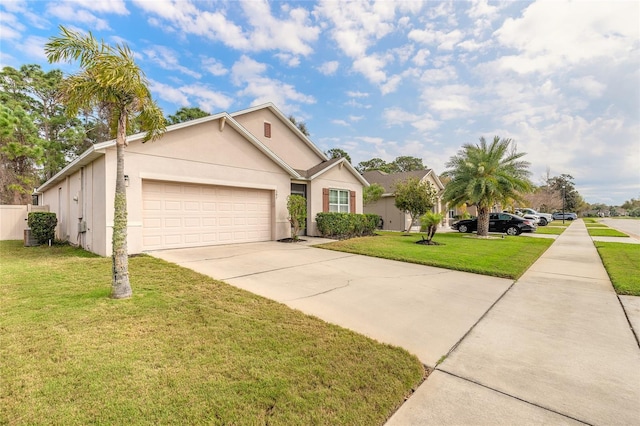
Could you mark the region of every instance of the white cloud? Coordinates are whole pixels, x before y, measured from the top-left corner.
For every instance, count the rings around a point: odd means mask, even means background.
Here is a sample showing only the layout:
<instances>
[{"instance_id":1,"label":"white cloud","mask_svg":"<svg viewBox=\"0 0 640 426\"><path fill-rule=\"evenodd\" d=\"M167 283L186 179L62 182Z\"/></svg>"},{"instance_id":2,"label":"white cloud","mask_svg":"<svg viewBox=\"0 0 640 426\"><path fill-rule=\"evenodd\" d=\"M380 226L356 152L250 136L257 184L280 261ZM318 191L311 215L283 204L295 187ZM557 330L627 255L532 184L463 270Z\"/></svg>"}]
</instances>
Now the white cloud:
<instances>
[{"instance_id":1,"label":"white cloud","mask_svg":"<svg viewBox=\"0 0 640 426\"><path fill-rule=\"evenodd\" d=\"M338 69L339 65L339 61L330 61L328 62L324 62L318 69L322 74L327 75L334 75Z\"/></svg>"},{"instance_id":2,"label":"white cloud","mask_svg":"<svg viewBox=\"0 0 640 426\"><path fill-rule=\"evenodd\" d=\"M332 121L331 119L331 123L342 126L347 127L351 126L350 125L347 121L340 119L333 119Z\"/></svg>"},{"instance_id":3,"label":"white cloud","mask_svg":"<svg viewBox=\"0 0 640 426\"><path fill-rule=\"evenodd\" d=\"M224 110L228 109L233 103L233 99L219 92L210 89L206 86L202 84L195 84L191 85L183 86L179 88L182 93L191 96L192 99L195 99L199 107L204 110L210 112L214 112L221 109Z\"/></svg>"},{"instance_id":4,"label":"white cloud","mask_svg":"<svg viewBox=\"0 0 640 426\"><path fill-rule=\"evenodd\" d=\"M433 119L429 113L417 114L406 111L399 107L391 107L385 109L383 112L383 116L386 126L391 127L400 125L409 124L416 129L421 132L433 130L439 127L439 122Z\"/></svg>"},{"instance_id":5,"label":"white cloud","mask_svg":"<svg viewBox=\"0 0 640 426\"><path fill-rule=\"evenodd\" d=\"M368 97L369 95L369 93L356 91L347 91L346 94L348 97L355 98L359 98Z\"/></svg>"},{"instance_id":6,"label":"white cloud","mask_svg":"<svg viewBox=\"0 0 640 426\"><path fill-rule=\"evenodd\" d=\"M220 110L226 110L232 105L233 99L202 84L184 85L175 87L154 80L150 80L150 90L160 99L182 106L191 106L196 105L207 112L214 113Z\"/></svg>"},{"instance_id":7,"label":"white cloud","mask_svg":"<svg viewBox=\"0 0 640 426\"><path fill-rule=\"evenodd\" d=\"M28 36L22 44L21 42L20 48L21 52L28 57L33 59L39 62L46 63L48 62L44 49L44 45L49 41L47 38L36 36Z\"/></svg>"},{"instance_id":8,"label":"white cloud","mask_svg":"<svg viewBox=\"0 0 640 426\"><path fill-rule=\"evenodd\" d=\"M348 118L351 122L358 122L365 118L364 116L360 115L361 116L349 115Z\"/></svg>"},{"instance_id":9,"label":"white cloud","mask_svg":"<svg viewBox=\"0 0 640 426\"><path fill-rule=\"evenodd\" d=\"M385 60L378 55L372 55L370 56L364 56L354 61L353 66L354 69L362 74L370 81L374 83L383 83L387 78L384 68L386 64Z\"/></svg>"},{"instance_id":10,"label":"white cloud","mask_svg":"<svg viewBox=\"0 0 640 426\"><path fill-rule=\"evenodd\" d=\"M412 59L412 61L415 65L420 66L425 66L427 63L427 59L430 55L430 51L427 49L421 49L416 52L416 53Z\"/></svg>"},{"instance_id":11,"label":"white cloud","mask_svg":"<svg viewBox=\"0 0 640 426\"><path fill-rule=\"evenodd\" d=\"M458 42L463 39L464 35L461 31L457 29L447 32L430 29L426 29L422 30L413 30L409 32L408 37L411 40L424 44L435 45L440 50L452 50Z\"/></svg>"},{"instance_id":12,"label":"white cloud","mask_svg":"<svg viewBox=\"0 0 640 426\"><path fill-rule=\"evenodd\" d=\"M578 78L574 78L569 81L569 85L574 88L581 91L585 94L591 98L599 98L604 92L606 88L606 85L596 80L595 76L586 76Z\"/></svg>"},{"instance_id":13,"label":"white cloud","mask_svg":"<svg viewBox=\"0 0 640 426\"><path fill-rule=\"evenodd\" d=\"M243 54L240 59L234 63L231 70L232 82L237 85L239 85L243 82L257 77L267 70L267 65L254 60Z\"/></svg>"},{"instance_id":14,"label":"white cloud","mask_svg":"<svg viewBox=\"0 0 640 426\"><path fill-rule=\"evenodd\" d=\"M98 1L94 0L66 0L66 4L67 3L76 8L80 7L101 13L111 13L121 15L128 15L129 13L124 0L102 0Z\"/></svg>"},{"instance_id":15,"label":"white cloud","mask_svg":"<svg viewBox=\"0 0 640 426\"><path fill-rule=\"evenodd\" d=\"M72 22L75 24L83 24L95 30L101 31L110 29L108 22L104 19L99 18L92 13L84 9L79 8L75 5L71 3L48 3L48 12L52 15L67 22Z\"/></svg>"},{"instance_id":16,"label":"white cloud","mask_svg":"<svg viewBox=\"0 0 640 426\"><path fill-rule=\"evenodd\" d=\"M148 59L159 66L164 69L178 71L197 79L201 78L201 74L192 70L185 66L181 65L176 51L165 46L153 45L143 51Z\"/></svg>"},{"instance_id":17,"label":"white cloud","mask_svg":"<svg viewBox=\"0 0 640 426\"><path fill-rule=\"evenodd\" d=\"M220 8L215 11L199 9L199 3L194 3L188 0L159 0L151 2L143 0L135 0L136 5L152 15L157 20L164 21L158 27L181 34L193 34L221 42L229 47L243 51L254 51L277 50L288 53L306 56L313 51L311 44L317 40L319 33L319 28L311 24L309 12L301 8L282 7L285 17L275 17L266 1L249 1L239 3L248 22L237 23L228 18L224 9Z\"/></svg>"},{"instance_id":18,"label":"white cloud","mask_svg":"<svg viewBox=\"0 0 640 426\"><path fill-rule=\"evenodd\" d=\"M285 64L290 67L294 68L299 66L300 64L300 60L299 56L286 53L278 53L274 55L281 61L281 63Z\"/></svg>"},{"instance_id":19,"label":"white cloud","mask_svg":"<svg viewBox=\"0 0 640 426\"><path fill-rule=\"evenodd\" d=\"M626 59L633 50L637 49L640 30L638 19L640 12L640 2L607 2L606 6L600 2L578 2L554 1L532 3L523 13L521 18L508 18L494 34L496 38L503 46L517 50L520 54L504 56L497 61L498 65L503 68L525 74L534 72L549 73L567 66L588 62L597 58L601 60L606 59L615 63Z\"/></svg>"},{"instance_id":20,"label":"white cloud","mask_svg":"<svg viewBox=\"0 0 640 426\"><path fill-rule=\"evenodd\" d=\"M250 36L252 48L259 50L270 50L275 48L298 55L309 55L313 50L310 44L317 40L319 33L319 28L311 24L308 11L302 8L289 9L289 7L282 8L287 16L283 19L278 19L272 15L269 4L266 0L253 0L240 3L254 32Z\"/></svg>"},{"instance_id":21,"label":"white cloud","mask_svg":"<svg viewBox=\"0 0 640 426\"><path fill-rule=\"evenodd\" d=\"M149 81L149 85L151 92L156 94L158 98L169 102L177 104L181 106L190 106L191 104L188 97L179 88L173 87L157 81L150 79Z\"/></svg>"},{"instance_id":22,"label":"white cloud","mask_svg":"<svg viewBox=\"0 0 640 426\"><path fill-rule=\"evenodd\" d=\"M297 107L291 106L290 101L309 104L315 103L315 97L298 92L292 85L291 85L278 80L269 78L262 75L267 70L267 66L244 55L231 67L231 78L234 85L244 87L238 91L238 95L245 96L253 98L251 104L256 105L268 102L272 102L277 105L283 110L295 111Z\"/></svg>"},{"instance_id":23,"label":"white cloud","mask_svg":"<svg viewBox=\"0 0 640 426\"><path fill-rule=\"evenodd\" d=\"M213 58L204 57L201 59L203 68L210 73L215 76L222 76L228 74L229 71L225 68L224 64Z\"/></svg>"}]
</instances>

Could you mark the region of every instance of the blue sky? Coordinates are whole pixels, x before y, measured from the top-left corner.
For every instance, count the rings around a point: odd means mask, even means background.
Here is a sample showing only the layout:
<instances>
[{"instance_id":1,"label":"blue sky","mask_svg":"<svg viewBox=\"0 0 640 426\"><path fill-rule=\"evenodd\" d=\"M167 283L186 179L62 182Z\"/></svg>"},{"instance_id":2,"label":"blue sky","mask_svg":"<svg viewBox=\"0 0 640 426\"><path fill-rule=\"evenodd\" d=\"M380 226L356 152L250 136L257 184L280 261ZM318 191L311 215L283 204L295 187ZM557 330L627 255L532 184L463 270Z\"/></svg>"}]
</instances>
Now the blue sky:
<instances>
[{"instance_id":1,"label":"blue sky","mask_svg":"<svg viewBox=\"0 0 640 426\"><path fill-rule=\"evenodd\" d=\"M48 38L59 33L58 24L89 32L110 43L127 43L150 81L152 91L167 116L183 106L197 106L209 112L232 112L269 101L307 124L312 140L322 149L341 148L349 153L354 164L377 156L388 161L405 154L422 158L424 164L441 174L448 159L466 143L476 143L481 135L490 140L494 135L513 139L531 164L532 180L539 185L545 175L571 174L578 192L590 203L620 204L640 194L640 2L636 1L388 1L366 2L327 1L279 2L254 1L134 0L19 1L3 0L0 4L0 65L16 67L32 62L73 72L75 67L64 64L48 65L42 49Z\"/></svg>"}]
</instances>

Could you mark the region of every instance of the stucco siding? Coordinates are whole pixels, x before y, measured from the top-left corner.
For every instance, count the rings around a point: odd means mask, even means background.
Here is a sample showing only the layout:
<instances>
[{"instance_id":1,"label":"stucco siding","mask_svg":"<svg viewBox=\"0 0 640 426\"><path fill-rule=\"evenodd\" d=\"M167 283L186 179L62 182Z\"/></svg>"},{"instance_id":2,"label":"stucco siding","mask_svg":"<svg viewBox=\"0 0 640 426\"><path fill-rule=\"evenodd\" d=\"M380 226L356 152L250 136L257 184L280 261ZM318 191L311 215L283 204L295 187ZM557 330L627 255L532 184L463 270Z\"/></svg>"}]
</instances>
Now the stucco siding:
<instances>
[{"instance_id":1,"label":"stucco siding","mask_svg":"<svg viewBox=\"0 0 640 426\"><path fill-rule=\"evenodd\" d=\"M290 189L290 177L286 172L230 126L226 126L221 132L218 120L190 127L187 127L167 134L155 142L134 142L125 150L125 173L130 181L127 190L128 220L128 253L139 253L143 250L142 243L143 232L142 189L143 180L151 180L262 189L273 191L275 195L271 227L274 239L289 237L289 227L287 217L286 199ZM115 190L115 147L108 150L106 154L106 194L113 194ZM107 245L110 250L113 221L113 197L107 195L106 210L106 229Z\"/></svg>"},{"instance_id":2,"label":"stucco siding","mask_svg":"<svg viewBox=\"0 0 640 426\"><path fill-rule=\"evenodd\" d=\"M362 194L362 183L345 167L336 166L325 172L312 181L308 188L309 206L310 216L308 221L309 225L308 235L319 235L315 215L320 212L323 212L323 188L347 190L356 192L356 209L353 213L363 213Z\"/></svg>"},{"instance_id":3,"label":"stucco siding","mask_svg":"<svg viewBox=\"0 0 640 426\"><path fill-rule=\"evenodd\" d=\"M278 156L295 169L303 170L307 170L321 162L322 158L315 153L309 146L272 112L269 109L265 108L260 110L240 115L234 117L239 123L255 136ZM271 137L267 138L264 134L264 125L265 121L271 123Z\"/></svg>"},{"instance_id":4,"label":"stucco siding","mask_svg":"<svg viewBox=\"0 0 640 426\"><path fill-rule=\"evenodd\" d=\"M364 209L366 213L377 214L383 219L383 230L404 231L409 220L405 214L395 207L395 197L391 196L387 196L382 198L375 202L366 205Z\"/></svg>"}]
</instances>

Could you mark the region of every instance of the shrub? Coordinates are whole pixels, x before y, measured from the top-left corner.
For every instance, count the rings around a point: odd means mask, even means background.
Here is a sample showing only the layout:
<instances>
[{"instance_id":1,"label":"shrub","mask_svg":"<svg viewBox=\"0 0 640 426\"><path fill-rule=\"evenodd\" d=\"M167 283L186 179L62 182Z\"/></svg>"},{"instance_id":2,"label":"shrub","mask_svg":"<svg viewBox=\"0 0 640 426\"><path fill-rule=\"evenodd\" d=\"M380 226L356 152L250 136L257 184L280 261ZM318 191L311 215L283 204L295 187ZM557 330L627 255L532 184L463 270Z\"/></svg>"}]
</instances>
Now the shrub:
<instances>
[{"instance_id":1,"label":"shrub","mask_svg":"<svg viewBox=\"0 0 640 426\"><path fill-rule=\"evenodd\" d=\"M289 214L289 220L291 224L292 233L292 237L294 240L298 240L298 234L304 225L307 217L307 212L306 199L299 195L289 195L287 202L287 206Z\"/></svg>"},{"instance_id":2,"label":"shrub","mask_svg":"<svg viewBox=\"0 0 640 426\"><path fill-rule=\"evenodd\" d=\"M27 222L33 236L40 244L45 244L50 240L54 243L55 237L55 228L57 224L56 214L52 212L30 212L28 215L28 220Z\"/></svg>"},{"instance_id":3,"label":"shrub","mask_svg":"<svg viewBox=\"0 0 640 426\"><path fill-rule=\"evenodd\" d=\"M319 232L322 236L336 238L350 238L358 236L373 235L381 216L373 214L334 213L317 213L316 220Z\"/></svg>"}]
</instances>

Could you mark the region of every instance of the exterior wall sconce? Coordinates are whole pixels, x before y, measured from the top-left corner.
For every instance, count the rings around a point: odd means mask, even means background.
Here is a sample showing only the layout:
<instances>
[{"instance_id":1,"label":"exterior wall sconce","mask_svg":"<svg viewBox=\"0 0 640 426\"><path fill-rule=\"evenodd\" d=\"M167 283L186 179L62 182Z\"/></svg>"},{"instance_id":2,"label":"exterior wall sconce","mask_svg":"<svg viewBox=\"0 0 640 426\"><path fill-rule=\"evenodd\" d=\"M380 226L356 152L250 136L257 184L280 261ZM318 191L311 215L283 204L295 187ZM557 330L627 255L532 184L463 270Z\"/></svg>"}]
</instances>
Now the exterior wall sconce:
<instances>
[{"instance_id":1,"label":"exterior wall sconce","mask_svg":"<svg viewBox=\"0 0 640 426\"><path fill-rule=\"evenodd\" d=\"M124 175L125 187L129 187L130 181L129 177L128 175Z\"/></svg>"}]
</instances>

